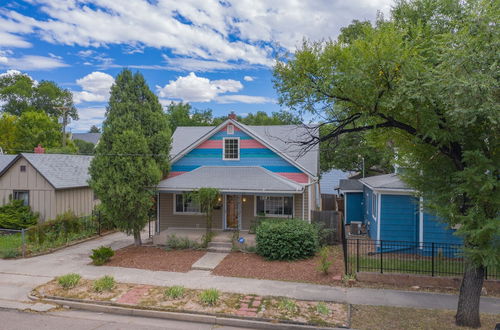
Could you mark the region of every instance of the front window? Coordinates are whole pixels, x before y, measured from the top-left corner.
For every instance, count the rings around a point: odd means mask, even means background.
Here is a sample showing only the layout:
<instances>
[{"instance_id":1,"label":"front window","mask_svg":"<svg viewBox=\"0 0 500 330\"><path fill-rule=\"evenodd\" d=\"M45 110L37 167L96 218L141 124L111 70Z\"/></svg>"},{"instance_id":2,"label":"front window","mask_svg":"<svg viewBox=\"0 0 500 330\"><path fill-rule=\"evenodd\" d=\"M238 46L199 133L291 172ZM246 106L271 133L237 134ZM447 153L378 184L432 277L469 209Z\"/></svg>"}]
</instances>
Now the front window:
<instances>
[{"instance_id":1,"label":"front window","mask_svg":"<svg viewBox=\"0 0 500 330\"><path fill-rule=\"evenodd\" d=\"M29 206L29 191L14 191L13 194L13 199L16 200L21 200L23 201L23 205L28 206Z\"/></svg>"},{"instance_id":2,"label":"front window","mask_svg":"<svg viewBox=\"0 0 500 330\"><path fill-rule=\"evenodd\" d=\"M182 194L176 194L175 197L175 212L178 213L199 213L201 212L199 204L198 204L191 199L188 195Z\"/></svg>"},{"instance_id":3,"label":"front window","mask_svg":"<svg viewBox=\"0 0 500 330\"><path fill-rule=\"evenodd\" d=\"M224 138L224 143L223 148L224 146L223 155L223 159L226 160L239 160L239 139L237 138Z\"/></svg>"},{"instance_id":4,"label":"front window","mask_svg":"<svg viewBox=\"0 0 500 330\"><path fill-rule=\"evenodd\" d=\"M256 209L256 215L261 215L262 214L272 216L283 216L285 217L293 215L293 197L269 196L257 196Z\"/></svg>"}]
</instances>

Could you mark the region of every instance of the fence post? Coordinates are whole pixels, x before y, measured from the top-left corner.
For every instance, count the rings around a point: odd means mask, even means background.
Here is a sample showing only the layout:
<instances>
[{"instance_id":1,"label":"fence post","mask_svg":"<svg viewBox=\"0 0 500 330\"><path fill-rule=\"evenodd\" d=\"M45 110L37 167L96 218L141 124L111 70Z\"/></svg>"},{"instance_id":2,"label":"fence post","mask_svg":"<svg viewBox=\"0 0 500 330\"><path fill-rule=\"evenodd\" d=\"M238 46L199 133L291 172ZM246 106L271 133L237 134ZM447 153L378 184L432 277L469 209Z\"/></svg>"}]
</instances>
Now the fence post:
<instances>
[{"instance_id":1,"label":"fence post","mask_svg":"<svg viewBox=\"0 0 500 330\"><path fill-rule=\"evenodd\" d=\"M25 237L25 229L23 229L25 228L21 229L22 241L22 256L24 259L26 250Z\"/></svg>"},{"instance_id":2,"label":"fence post","mask_svg":"<svg viewBox=\"0 0 500 330\"><path fill-rule=\"evenodd\" d=\"M435 248L434 242L432 242L431 245L431 252L432 256L431 261L431 276L434 277L435 271L435 258L434 254Z\"/></svg>"},{"instance_id":3,"label":"fence post","mask_svg":"<svg viewBox=\"0 0 500 330\"><path fill-rule=\"evenodd\" d=\"M359 245L359 238L355 241L357 241L356 248L356 258L357 272L359 272Z\"/></svg>"},{"instance_id":4,"label":"fence post","mask_svg":"<svg viewBox=\"0 0 500 330\"><path fill-rule=\"evenodd\" d=\"M347 245L348 243L347 239L345 235L344 220L342 215L340 219L341 223L341 235L343 251L344 258L344 262L345 274L349 274L348 265L348 249Z\"/></svg>"},{"instance_id":5,"label":"fence post","mask_svg":"<svg viewBox=\"0 0 500 330\"><path fill-rule=\"evenodd\" d=\"M380 272L383 273L383 242L381 239L380 244Z\"/></svg>"},{"instance_id":6,"label":"fence post","mask_svg":"<svg viewBox=\"0 0 500 330\"><path fill-rule=\"evenodd\" d=\"M101 213L100 209L97 213L98 219L98 235L101 236Z\"/></svg>"}]
</instances>

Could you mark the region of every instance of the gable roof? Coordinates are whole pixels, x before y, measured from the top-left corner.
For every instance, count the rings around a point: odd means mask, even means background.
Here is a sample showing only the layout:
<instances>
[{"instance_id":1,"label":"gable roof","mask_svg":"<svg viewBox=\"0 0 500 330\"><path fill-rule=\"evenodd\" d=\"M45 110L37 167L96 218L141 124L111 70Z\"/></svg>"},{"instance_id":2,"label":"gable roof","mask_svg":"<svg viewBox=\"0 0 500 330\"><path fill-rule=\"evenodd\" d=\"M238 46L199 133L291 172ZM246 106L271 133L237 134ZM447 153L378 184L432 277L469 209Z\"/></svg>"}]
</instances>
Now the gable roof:
<instances>
[{"instance_id":1,"label":"gable roof","mask_svg":"<svg viewBox=\"0 0 500 330\"><path fill-rule=\"evenodd\" d=\"M56 189L64 189L81 187L85 187L89 186L88 181L90 177L88 170L93 157L91 156L59 154L43 154L23 153L16 156L15 160L20 158L24 158ZM0 171L0 176L8 170L16 161L11 161L7 167Z\"/></svg>"},{"instance_id":2,"label":"gable roof","mask_svg":"<svg viewBox=\"0 0 500 330\"><path fill-rule=\"evenodd\" d=\"M303 191L303 185L299 184L275 174L259 166L239 166L235 167L217 166L202 166L194 170L181 175L162 180L157 186L158 191L186 191L193 190L205 187L216 188L223 192L251 192L274 193L297 193Z\"/></svg>"},{"instance_id":3,"label":"gable roof","mask_svg":"<svg viewBox=\"0 0 500 330\"><path fill-rule=\"evenodd\" d=\"M379 190L396 190L410 192L415 190L408 187L401 179L399 175L395 173L380 175L368 177L358 180L363 184L372 189Z\"/></svg>"},{"instance_id":4,"label":"gable roof","mask_svg":"<svg viewBox=\"0 0 500 330\"><path fill-rule=\"evenodd\" d=\"M0 174L16 157L16 155L0 155Z\"/></svg>"},{"instance_id":5,"label":"gable roof","mask_svg":"<svg viewBox=\"0 0 500 330\"><path fill-rule=\"evenodd\" d=\"M336 188L338 190L340 181L349 177L349 172L345 172L337 169L333 169L327 172L321 174L320 184L321 194L337 194Z\"/></svg>"},{"instance_id":6,"label":"gable roof","mask_svg":"<svg viewBox=\"0 0 500 330\"><path fill-rule=\"evenodd\" d=\"M294 142L309 137L309 132L305 127L298 125L285 125L257 126L245 125L231 119L229 119L218 126L182 127L178 127L173 135L171 154L171 158L174 162L183 156L217 132L229 123L233 124L275 152L283 158L315 178L318 175L319 163L319 152L317 146L302 154L301 147Z\"/></svg>"},{"instance_id":7,"label":"gable roof","mask_svg":"<svg viewBox=\"0 0 500 330\"><path fill-rule=\"evenodd\" d=\"M95 145L98 143L101 136L101 133L72 133L71 135L71 139L73 140L77 140L75 139L81 140L92 143Z\"/></svg>"},{"instance_id":8,"label":"gable roof","mask_svg":"<svg viewBox=\"0 0 500 330\"><path fill-rule=\"evenodd\" d=\"M339 189L343 191L357 191L362 192L363 190L363 185L359 180L355 179L343 179L339 180Z\"/></svg>"}]
</instances>

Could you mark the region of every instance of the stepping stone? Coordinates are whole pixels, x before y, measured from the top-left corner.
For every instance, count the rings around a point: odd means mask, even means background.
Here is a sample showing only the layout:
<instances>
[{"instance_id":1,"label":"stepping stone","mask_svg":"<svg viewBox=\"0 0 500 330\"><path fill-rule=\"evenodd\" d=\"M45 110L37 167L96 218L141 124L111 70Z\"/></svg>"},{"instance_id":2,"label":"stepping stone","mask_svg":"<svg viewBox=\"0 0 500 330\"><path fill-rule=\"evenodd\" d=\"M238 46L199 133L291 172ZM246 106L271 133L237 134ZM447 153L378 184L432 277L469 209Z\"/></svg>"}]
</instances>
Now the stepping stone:
<instances>
[{"instance_id":1,"label":"stepping stone","mask_svg":"<svg viewBox=\"0 0 500 330\"><path fill-rule=\"evenodd\" d=\"M216 268L216 266L229 254L227 253L208 252L191 266L193 270L201 270L210 271Z\"/></svg>"},{"instance_id":2,"label":"stepping stone","mask_svg":"<svg viewBox=\"0 0 500 330\"><path fill-rule=\"evenodd\" d=\"M147 293L152 286L146 285L142 285L144 286L140 286L136 287L122 295L117 301L117 303L134 305L138 303L141 298Z\"/></svg>"}]
</instances>

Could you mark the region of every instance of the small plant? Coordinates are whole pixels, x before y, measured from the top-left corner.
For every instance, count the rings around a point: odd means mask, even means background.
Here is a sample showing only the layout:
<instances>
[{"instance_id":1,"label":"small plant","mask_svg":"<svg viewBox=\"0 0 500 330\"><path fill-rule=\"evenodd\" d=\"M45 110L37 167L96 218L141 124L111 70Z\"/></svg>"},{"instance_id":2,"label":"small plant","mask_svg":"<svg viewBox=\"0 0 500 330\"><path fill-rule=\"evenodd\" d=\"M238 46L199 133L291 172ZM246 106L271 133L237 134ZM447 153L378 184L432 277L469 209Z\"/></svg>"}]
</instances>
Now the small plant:
<instances>
[{"instance_id":1,"label":"small plant","mask_svg":"<svg viewBox=\"0 0 500 330\"><path fill-rule=\"evenodd\" d=\"M327 305L323 302L319 302L316 306L316 312L322 315L328 315L330 314L330 310Z\"/></svg>"},{"instance_id":2,"label":"small plant","mask_svg":"<svg viewBox=\"0 0 500 330\"><path fill-rule=\"evenodd\" d=\"M0 251L0 258L9 259L15 258L19 256L20 254L18 250L16 249L7 249L3 251Z\"/></svg>"},{"instance_id":3,"label":"small plant","mask_svg":"<svg viewBox=\"0 0 500 330\"><path fill-rule=\"evenodd\" d=\"M352 286L356 280L356 275L354 274L344 274L342 278L342 281L350 286Z\"/></svg>"},{"instance_id":4,"label":"small plant","mask_svg":"<svg viewBox=\"0 0 500 330\"><path fill-rule=\"evenodd\" d=\"M294 301L286 298L280 301L278 306L279 308L280 309L290 313L295 313L298 309L298 307Z\"/></svg>"},{"instance_id":5,"label":"small plant","mask_svg":"<svg viewBox=\"0 0 500 330\"><path fill-rule=\"evenodd\" d=\"M104 264L109 261L114 254L114 252L110 247L102 246L100 247L92 250L93 254L89 256L92 260L94 265L99 266Z\"/></svg>"},{"instance_id":6,"label":"small plant","mask_svg":"<svg viewBox=\"0 0 500 330\"><path fill-rule=\"evenodd\" d=\"M167 288L164 293L165 296L172 299L176 299L181 298L184 294L185 289L181 286L174 286Z\"/></svg>"},{"instance_id":7,"label":"small plant","mask_svg":"<svg viewBox=\"0 0 500 330\"><path fill-rule=\"evenodd\" d=\"M94 281L93 286L94 291L99 292L107 291L111 291L114 287L115 285L115 281L113 277L111 276L106 275L106 276L100 278Z\"/></svg>"},{"instance_id":8,"label":"small plant","mask_svg":"<svg viewBox=\"0 0 500 330\"><path fill-rule=\"evenodd\" d=\"M212 306L216 305L219 299L219 291L216 289L209 289L202 291L199 298L202 303L206 305Z\"/></svg>"},{"instance_id":9,"label":"small plant","mask_svg":"<svg viewBox=\"0 0 500 330\"><path fill-rule=\"evenodd\" d=\"M59 277L57 279L59 285L64 289L70 289L75 287L79 282L81 278L82 277L78 274L74 273L70 273Z\"/></svg>"},{"instance_id":10,"label":"small plant","mask_svg":"<svg viewBox=\"0 0 500 330\"><path fill-rule=\"evenodd\" d=\"M174 250L191 249L198 248L199 244L195 241L191 241L188 237L178 237L174 234L167 236L166 247L167 250Z\"/></svg>"},{"instance_id":11,"label":"small plant","mask_svg":"<svg viewBox=\"0 0 500 330\"><path fill-rule=\"evenodd\" d=\"M330 255L329 247L325 246L320 250L319 255L320 255L319 264L317 268L318 270L319 271L326 275L328 274L330 266L332 265L332 261L330 259L329 261Z\"/></svg>"}]
</instances>

